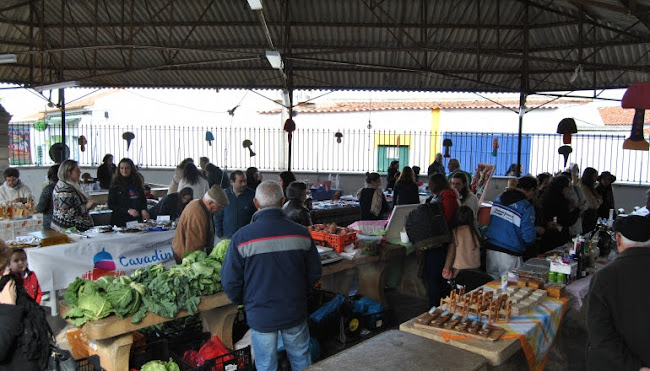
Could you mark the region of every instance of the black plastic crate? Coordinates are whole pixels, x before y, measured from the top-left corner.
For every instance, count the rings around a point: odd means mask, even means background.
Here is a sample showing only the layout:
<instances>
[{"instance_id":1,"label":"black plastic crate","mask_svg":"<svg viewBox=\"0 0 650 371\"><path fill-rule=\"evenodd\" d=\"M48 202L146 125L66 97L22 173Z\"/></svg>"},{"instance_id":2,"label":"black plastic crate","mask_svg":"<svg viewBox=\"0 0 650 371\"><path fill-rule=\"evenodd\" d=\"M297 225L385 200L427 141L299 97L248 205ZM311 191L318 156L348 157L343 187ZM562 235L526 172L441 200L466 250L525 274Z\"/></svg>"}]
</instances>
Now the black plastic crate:
<instances>
[{"instance_id":1,"label":"black plastic crate","mask_svg":"<svg viewBox=\"0 0 650 371\"><path fill-rule=\"evenodd\" d=\"M181 371L248 371L253 370L253 366L250 346L242 349L236 350L213 359L208 360L201 366L196 367L189 364L182 358L182 356L175 353L172 354L174 361L178 364Z\"/></svg>"},{"instance_id":2,"label":"black plastic crate","mask_svg":"<svg viewBox=\"0 0 650 371\"><path fill-rule=\"evenodd\" d=\"M308 320L308 324L310 336L319 339L323 339L331 337L337 335L339 331L339 324L341 317L340 309L326 315L320 322L316 322L311 319Z\"/></svg>"},{"instance_id":3,"label":"black plastic crate","mask_svg":"<svg viewBox=\"0 0 650 371\"><path fill-rule=\"evenodd\" d=\"M132 347L129 357L129 368L139 369L146 363L154 360L169 361L170 357L167 340L162 339L144 345L139 347Z\"/></svg>"},{"instance_id":4,"label":"black plastic crate","mask_svg":"<svg viewBox=\"0 0 650 371\"><path fill-rule=\"evenodd\" d=\"M83 359L76 360L76 371L101 371L102 369L100 365L100 359L98 355L93 355L86 358L81 358Z\"/></svg>"},{"instance_id":5,"label":"black plastic crate","mask_svg":"<svg viewBox=\"0 0 650 371\"><path fill-rule=\"evenodd\" d=\"M144 328L138 331L145 336L147 343L156 341L162 339L170 339L190 335L190 336L203 331L202 326L202 321L200 313L180 318L160 324Z\"/></svg>"},{"instance_id":6,"label":"black plastic crate","mask_svg":"<svg viewBox=\"0 0 650 371\"><path fill-rule=\"evenodd\" d=\"M363 327L370 331L379 331L387 328L393 325L394 321L393 315L392 311L388 310L384 310L384 311L376 313L364 315L363 318Z\"/></svg>"},{"instance_id":7,"label":"black plastic crate","mask_svg":"<svg viewBox=\"0 0 650 371\"><path fill-rule=\"evenodd\" d=\"M308 293L307 298L307 309L310 314L319 309L319 308L333 299L337 296L337 293L329 291L318 289L314 289Z\"/></svg>"}]
</instances>

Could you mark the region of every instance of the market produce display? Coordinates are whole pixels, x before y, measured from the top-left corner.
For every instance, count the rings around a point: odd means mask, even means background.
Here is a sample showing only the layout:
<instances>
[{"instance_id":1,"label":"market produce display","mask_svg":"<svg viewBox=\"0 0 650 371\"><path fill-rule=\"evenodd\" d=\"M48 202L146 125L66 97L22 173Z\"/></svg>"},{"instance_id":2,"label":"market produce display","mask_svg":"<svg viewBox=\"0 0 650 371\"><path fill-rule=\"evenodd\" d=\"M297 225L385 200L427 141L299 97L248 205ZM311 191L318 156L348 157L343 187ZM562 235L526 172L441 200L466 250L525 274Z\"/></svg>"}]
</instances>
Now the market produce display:
<instances>
[{"instance_id":1,"label":"market produce display","mask_svg":"<svg viewBox=\"0 0 650 371\"><path fill-rule=\"evenodd\" d=\"M81 326L88 321L96 320L114 314L122 318L132 316L131 323L140 323L148 311L167 318L173 318L179 311L184 310L191 314L197 313L201 296L212 295L222 290L220 272L227 248L230 241L224 240L215 246L210 255L206 255L202 250L186 254L181 264L165 269L162 264L152 265L144 269L138 269L129 276L111 277L102 277L96 281L78 278L66 288L64 296L66 303L72 309L63 316L77 326Z\"/></svg>"},{"instance_id":2,"label":"market produce display","mask_svg":"<svg viewBox=\"0 0 650 371\"><path fill-rule=\"evenodd\" d=\"M157 360L151 361L147 363L142 366L141 371L180 371L179 366L170 358L169 362L166 362Z\"/></svg>"}]
</instances>

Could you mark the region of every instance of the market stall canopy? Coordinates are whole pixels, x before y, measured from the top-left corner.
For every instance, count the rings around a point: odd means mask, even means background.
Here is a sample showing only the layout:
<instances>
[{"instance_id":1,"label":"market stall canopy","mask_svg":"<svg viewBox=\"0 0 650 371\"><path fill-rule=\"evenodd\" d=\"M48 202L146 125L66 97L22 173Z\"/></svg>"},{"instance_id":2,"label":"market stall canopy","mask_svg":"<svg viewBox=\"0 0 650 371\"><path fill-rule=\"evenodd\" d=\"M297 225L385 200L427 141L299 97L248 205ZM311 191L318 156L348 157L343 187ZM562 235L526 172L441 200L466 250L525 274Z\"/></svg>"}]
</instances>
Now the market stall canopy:
<instances>
[{"instance_id":1,"label":"market stall canopy","mask_svg":"<svg viewBox=\"0 0 650 371\"><path fill-rule=\"evenodd\" d=\"M0 6L0 81L34 87L64 82L68 86L109 87L150 87L348 89L516 92L537 92L626 87L635 82L649 80L650 38L650 0L624 1L600 0L510 0L490 1L468 0L299 0L265 0L253 8L244 0L49 1L3 0Z\"/></svg>"}]
</instances>

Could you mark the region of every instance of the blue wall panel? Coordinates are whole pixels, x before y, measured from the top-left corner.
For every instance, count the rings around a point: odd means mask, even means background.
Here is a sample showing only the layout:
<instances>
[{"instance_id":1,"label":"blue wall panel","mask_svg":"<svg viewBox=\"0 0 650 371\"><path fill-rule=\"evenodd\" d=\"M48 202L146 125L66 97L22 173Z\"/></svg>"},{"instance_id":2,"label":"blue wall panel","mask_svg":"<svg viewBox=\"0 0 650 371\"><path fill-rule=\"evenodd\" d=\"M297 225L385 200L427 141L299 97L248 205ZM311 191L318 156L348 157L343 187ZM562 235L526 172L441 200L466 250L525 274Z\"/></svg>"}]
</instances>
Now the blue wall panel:
<instances>
[{"instance_id":1,"label":"blue wall panel","mask_svg":"<svg viewBox=\"0 0 650 371\"><path fill-rule=\"evenodd\" d=\"M517 154L518 140L517 135L499 133L471 134L452 132L447 132L443 134L444 140L448 138L452 140L453 145L450 149L451 158L456 158L460 161L462 169L473 174L476 168L479 163L496 164L496 170L495 175L505 175L510 165L517 162ZM522 150L521 163L523 167L523 174L527 174L530 167L531 136L527 135L522 135ZM494 137L498 139L499 145L496 157L492 156L492 146ZM444 157L444 164L447 165L449 159ZM440 151L444 154L444 148Z\"/></svg>"}]
</instances>

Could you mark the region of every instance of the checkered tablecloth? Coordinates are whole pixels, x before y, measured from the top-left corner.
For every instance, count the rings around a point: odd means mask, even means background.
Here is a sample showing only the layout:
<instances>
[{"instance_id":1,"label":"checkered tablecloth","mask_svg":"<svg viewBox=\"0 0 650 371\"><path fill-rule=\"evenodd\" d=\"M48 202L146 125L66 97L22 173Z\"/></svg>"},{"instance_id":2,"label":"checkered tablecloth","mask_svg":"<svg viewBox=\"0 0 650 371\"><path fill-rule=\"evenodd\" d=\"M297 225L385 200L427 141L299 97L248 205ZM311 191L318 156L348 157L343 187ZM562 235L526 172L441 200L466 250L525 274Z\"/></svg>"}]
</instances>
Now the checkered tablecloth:
<instances>
[{"instance_id":1,"label":"checkered tablecloth","mask_svg":"<svg viewBox=\"0 0 650 371\"><path fill-rule=\"evenodd\" d=\"M519 339L531 371L538 370L543 370L550 350L557 335L558 329L567 307L567 299L557 299L546 297L535 309L530 311L524 315L516 316L511 316L508 323L500 322L494 324L507 330L499 339ZM473 339L463 335L439 332L445 341L467 339ZM500 286L500 282L492 282L484 285L494 290ZM476 318L471 313L469 318Z\"/></svg>"},{"instance_id":2,"label":"checkered tablecloth","mask_svg":"<svg viewBox=\"0 0 650 371\"><path fill-rule=\"evenodd\" d=\"M16 236L22 236L27 235L31 232L38 231L42 230L42 218L38 217L28 217L30 218L7 220L0 220L0 238L5 241L14 240Z\"/></svg>"}]
</instances>

